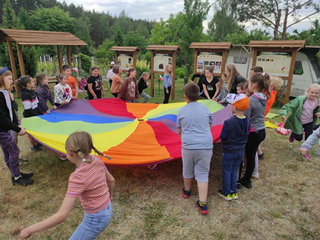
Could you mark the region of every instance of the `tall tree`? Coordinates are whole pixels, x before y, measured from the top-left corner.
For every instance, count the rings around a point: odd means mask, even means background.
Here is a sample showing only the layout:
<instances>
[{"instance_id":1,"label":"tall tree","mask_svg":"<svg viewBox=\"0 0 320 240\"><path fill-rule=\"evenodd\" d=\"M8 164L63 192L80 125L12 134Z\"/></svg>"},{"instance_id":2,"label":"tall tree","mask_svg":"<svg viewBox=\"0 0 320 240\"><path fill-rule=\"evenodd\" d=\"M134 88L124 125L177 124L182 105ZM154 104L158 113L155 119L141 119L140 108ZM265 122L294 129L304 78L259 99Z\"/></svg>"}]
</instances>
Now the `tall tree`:
<instances>
[{"instance_id":1,"label":"tall tree","mask_svg":"<svg viewBox=\"0 0 320 240\"><path fill-rule=\"evenodd\" d=\"M240 32L244 31L244 27L238 24L238 23L235 19L235 12L232 8L230 4L231 0L217 0L213 6L214 15L212 20L208 23L208 35L212 37L215 42L219 42L223 40L228 34L232 34L236 32Z\"/></svg>"},{"instance_id":2,"label":"tall tree","mask_svg":"<svg viewBox=\"0 0 320 240\"><path fill-rule=\"evenodd\" d=\"M301 22L306 19L320 12L320 0L266 0L262 1L250 0L233 0L232 7L237 10L236 19L242 22L250 21L254 24L260 24L269 28L273 29L274 40L278 40L280 39L285 40L288 29L296 24Z\"/></svg>"},{"instance_id":3,"label":"tall tree","mask_svg":"<svg viewBox=\"0 0 320 240\"><path fill-rule=\"evenodd\" d=\"M120 28L121 27L116 27L114 34L112 38L113 43L114 41L115 46L123 46L124 42L124 35Z\"/></svg>"}]
</instances>

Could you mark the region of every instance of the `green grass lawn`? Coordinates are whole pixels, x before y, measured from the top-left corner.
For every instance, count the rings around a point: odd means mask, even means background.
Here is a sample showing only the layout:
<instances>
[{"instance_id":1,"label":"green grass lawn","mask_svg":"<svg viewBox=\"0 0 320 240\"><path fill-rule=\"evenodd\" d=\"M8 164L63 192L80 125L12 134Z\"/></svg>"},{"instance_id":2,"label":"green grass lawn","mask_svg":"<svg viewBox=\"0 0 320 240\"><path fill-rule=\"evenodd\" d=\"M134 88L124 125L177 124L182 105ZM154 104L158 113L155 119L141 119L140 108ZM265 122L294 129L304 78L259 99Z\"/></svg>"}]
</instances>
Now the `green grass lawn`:
<instances>
[{"instance_id":1,"label":"green grass lawn","mask_svg":"<svg viewBox=\"0 0 320 240\"><path fill-rule=\"evenodd\" d=\"M239 190L239 200L228 202L222 199L217 193L222 184L221 175L221 143L215 144L213 154L209 179L209 188L208 201L209 213L206 217L201 215L195 205L198 198L196 182L193 182L191 199L182 199L182 164L180 159L160 164L152 171L146 167L124 168L114 168L109 170L116 180L116 185L112 204L113 208L113 219L108 228L97 239L160 239L200 239L273 239L320 239L319 176L319 159L316 146L310 153L310 160L304 160L299 155L299 148L302 143L295 142L290 144L287 136L282 136L273 129L267 129L267 138L262 144L262 149L265 154L265 158L259 162L260 180L253 180L253 190L243 189ZM68 161L61 161L58 155L46 149L37 153L31 152L27 136L19 137L19 146L21 150L21 157L29 158L29 165L20 168L24 172L34 171L34 185L25 187L11 185L11 175L5 164L1 154L0 177L0 239L18 239L20 229L47 218L58 211L66 192L69 175L75 170L75 166ZM78 199L68 219L63 223L51 229L33 235L30 239L68 239L73 232L83 219L83 210ZM183 101L183 81L179 78L176 89L176 101ZM150 101L161 103L163 99L163 91L161 86L160 95L155 88L155 97ZM18 100L20 117L22 112L21 100ZM84 98L86 94L81 92L80 98ZM112 96L107 89L106 97ZM280 121L279 117L271 121ZM277 108L271 111L277 113Z\"/></svg>"}]
</instances>

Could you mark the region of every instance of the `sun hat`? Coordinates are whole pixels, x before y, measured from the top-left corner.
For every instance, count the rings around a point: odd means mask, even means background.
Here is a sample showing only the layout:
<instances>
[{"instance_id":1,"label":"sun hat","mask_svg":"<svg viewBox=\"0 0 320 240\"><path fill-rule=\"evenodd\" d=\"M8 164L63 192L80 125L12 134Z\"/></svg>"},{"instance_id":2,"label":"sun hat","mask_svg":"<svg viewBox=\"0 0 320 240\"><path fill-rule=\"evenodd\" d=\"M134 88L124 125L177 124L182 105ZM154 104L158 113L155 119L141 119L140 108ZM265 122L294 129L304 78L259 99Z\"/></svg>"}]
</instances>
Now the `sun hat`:
<instances>
[{"instance_id":1,"label":"sun hat","mask_svg":"<svg viewBox=\"0 0 320 240\"><path fill-rule=\"evenodd\" d=\"M114 65L116 63L113 61L111 61L111 65Z\"/></svg>"},{"instance_id":2,"label":"sun hat","mask_svg":"<svg viewBox=\"0 0 320 240\"><path fill-rule=\"evenodd\" d=\"M241 111L244 111L249 108L250 102L249 98L244 94L228 94L226 98L227 102L233 105L238 109Z\"/></svg>"}]
</instances>

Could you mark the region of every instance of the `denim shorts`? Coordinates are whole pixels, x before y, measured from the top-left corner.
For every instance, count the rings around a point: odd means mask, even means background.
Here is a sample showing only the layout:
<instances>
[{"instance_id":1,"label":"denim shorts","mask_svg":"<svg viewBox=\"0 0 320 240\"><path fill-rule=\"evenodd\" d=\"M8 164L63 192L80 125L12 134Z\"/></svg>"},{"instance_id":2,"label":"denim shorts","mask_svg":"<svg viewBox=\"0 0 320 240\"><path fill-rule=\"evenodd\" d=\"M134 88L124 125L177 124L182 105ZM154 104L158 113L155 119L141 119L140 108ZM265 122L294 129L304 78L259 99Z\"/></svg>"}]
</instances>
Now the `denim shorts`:
<instances>
[{"instance_id":1,"label":"denim shorts","mask_svg":"<svg viewBox=\"0 0 320 240\"><path fill-rule=\"evenodd\" d=\"M104 231L111 221L112 215L112 210L111 201L110 201L107 207L99 212L91 214L85 213L84 214L84 218L82 222L75 231L69 239L70 240L89 240L94 239L103 231Z\"/></svg>"}]
</instances>

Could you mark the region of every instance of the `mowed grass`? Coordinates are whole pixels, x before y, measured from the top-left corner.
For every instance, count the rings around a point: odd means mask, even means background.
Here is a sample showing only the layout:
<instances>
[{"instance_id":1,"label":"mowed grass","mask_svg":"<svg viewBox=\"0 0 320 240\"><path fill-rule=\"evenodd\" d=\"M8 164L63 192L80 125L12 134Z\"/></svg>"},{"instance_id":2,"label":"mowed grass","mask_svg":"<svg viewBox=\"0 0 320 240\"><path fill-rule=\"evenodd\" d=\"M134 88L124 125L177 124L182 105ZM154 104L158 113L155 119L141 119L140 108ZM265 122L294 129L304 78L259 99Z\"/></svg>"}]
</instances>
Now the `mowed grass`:
<instances>
[{"instance_id":1,"label":"mowed grass","mask_svg":"<svg viewBox=\"0 0 320 240\"><path fill-rule=\"evenodd\" d=\"M300 143L296 142L290 144L287 136L280 135L273 129L267 129L267 137L261 146L266 157L259 162L260 180L253 180L253 190L244 189L238 190L239 200L227 202L216 194L222 183L221 176L221 143L215 144L214 148L209 180L209 190L208 199L209 213L206 217L201 215L195 205L198 198L196 182L193 183L191 199L182 199L182 164L180 159L160 164L152 171L146 167L128 168L113 168L109 170L116 180L116 186L113 198L113 218L111 224L97 239L105 239L230 239L320 239L320 227L319 158L316 145L310 154L310 160L304 160L299 155ZM18 186L12 186L10 173L5 164L1 154L0 175L0 239L19 239L19 231L23 228L37 222L45 219L57 212L65 196L69 175L75 170L75 166L68 161L61 161L58 155L46 149L38 153L31 152L27 136L19 137L19 146L21 150L21 157L29 158L29 165L20 168L24 172L34 171L34 185L26 187ZM63 223L51 229L33 235L30 239L68 239L73 232L83 219L83 210L78 199L68 219ZM182 88L183 84L182 80L177 80L176 99L183 101ZM151 102L163 102L163 91L161 87L160 96L155 88L155 96ZM21 100L20 105L20 117L22 112ZM279 111L272 108L273 113ZM112 97L107 90L107 96ZM82 93L81 98L86 95Z\"/></svg>"}]
</instances>

